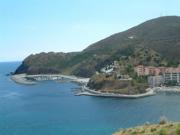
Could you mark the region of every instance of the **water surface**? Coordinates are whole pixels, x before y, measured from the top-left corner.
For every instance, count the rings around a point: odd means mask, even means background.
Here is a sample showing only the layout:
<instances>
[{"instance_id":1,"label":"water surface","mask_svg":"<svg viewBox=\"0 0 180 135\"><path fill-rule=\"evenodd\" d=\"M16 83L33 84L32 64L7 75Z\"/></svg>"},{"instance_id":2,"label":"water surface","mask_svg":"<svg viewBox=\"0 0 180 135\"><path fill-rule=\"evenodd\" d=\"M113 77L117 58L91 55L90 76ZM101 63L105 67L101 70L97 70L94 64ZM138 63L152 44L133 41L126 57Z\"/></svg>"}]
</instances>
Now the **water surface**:
<instances>
[{"instance_id":1,"label":"water surface","mask_svg":"<svg viewBox=\"0 0 180 135\"><path fill-rule=\"evenodd\" d=\"M7 77L6 74L14 70L20 63L0 63L0 135L109 135L120 128L124 128L139 125L147 122L156 123L161 116L166 116L169 120L176 121L180 120L180 94L159 94L155 96L138 99L132 99L106 98L82 96L74 96L73 93L74 88L78 88L79 86L73 83L60 83L51 81L41 82L36 85L29 86L16 84Z\"/></svg>"}]
</instances>

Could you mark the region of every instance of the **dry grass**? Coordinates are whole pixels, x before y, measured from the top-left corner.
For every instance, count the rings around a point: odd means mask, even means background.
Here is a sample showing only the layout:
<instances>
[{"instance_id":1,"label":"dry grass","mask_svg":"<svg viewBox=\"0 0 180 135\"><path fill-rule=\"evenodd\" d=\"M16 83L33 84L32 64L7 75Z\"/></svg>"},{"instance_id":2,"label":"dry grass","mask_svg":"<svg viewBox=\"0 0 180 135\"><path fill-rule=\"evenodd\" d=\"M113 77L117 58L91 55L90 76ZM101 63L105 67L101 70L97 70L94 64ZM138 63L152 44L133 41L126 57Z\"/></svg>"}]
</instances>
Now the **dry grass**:
<instances>
[{"instance_id":1,"label":"dry grass","mask_svg":"<svg viewBox=\"0 0 180 135\"><path fill-rule=\"evenodd\" d=\"M123 129L113 134L114 135L180 135L180 123L166 123L168 124L164 124L150 125L146 125L133 128L125 129Z\"/></svg>"}]
</instances>

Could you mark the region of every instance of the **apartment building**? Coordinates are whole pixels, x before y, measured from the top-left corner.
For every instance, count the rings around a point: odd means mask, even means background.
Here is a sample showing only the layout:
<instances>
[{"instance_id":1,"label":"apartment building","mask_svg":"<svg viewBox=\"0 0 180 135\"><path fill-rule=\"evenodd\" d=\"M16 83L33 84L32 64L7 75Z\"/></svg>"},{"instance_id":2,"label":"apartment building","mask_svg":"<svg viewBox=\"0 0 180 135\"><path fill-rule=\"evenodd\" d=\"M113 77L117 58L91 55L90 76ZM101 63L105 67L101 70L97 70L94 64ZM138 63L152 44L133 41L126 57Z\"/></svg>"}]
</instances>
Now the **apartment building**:
<instances>
[{"instance_id":1,"label":"apartment building","mask_svg":"<svg viewBox=\"0 0 180 135\"><path fill-rule=\"evenodd\" d=\"M170 72L172 73L165 73L163 77L164 77L164 83L166 84L171 83L169 82L175 83L179 85L180 85L180 71L179 73L177 72L178 73L172 72L174 73Z\"/></svg>"},{"instance_id":2,"label":"apartment building","mask_svg":"<svg viewBox=\"0 0 180 135\"><path fill-rule=\"evenodd\" d=\"M156 76L165 74L166 73L180 73L180 67L175 68L173 67L160 67L146 66L140 65L134 68L134 69L138 76L152 75Z\"/></svg>"},{"instance_id":3,"label":"apartment building","mask_svg":"<svg viewBox=\"0 0 180 135\"><path fill-rule=\"evenodd\" d=\"M158 75L165 73L166 69L166 67L160 67L146 66L140 65L134 68L134 69L138 76L153 75L157 76Z\"/></svg>"},{"instance_id":4,"label":"apartment building","mask_svg":"<svg viewBox=\"0 0 180 135\"><path fill-rule=\"evenodd\" d=\"M156 87L161 86L164 82L164 77L160 75L156 76L149 76L148 79L148 83L150 87Z\"/></svg>"}]
</instances>

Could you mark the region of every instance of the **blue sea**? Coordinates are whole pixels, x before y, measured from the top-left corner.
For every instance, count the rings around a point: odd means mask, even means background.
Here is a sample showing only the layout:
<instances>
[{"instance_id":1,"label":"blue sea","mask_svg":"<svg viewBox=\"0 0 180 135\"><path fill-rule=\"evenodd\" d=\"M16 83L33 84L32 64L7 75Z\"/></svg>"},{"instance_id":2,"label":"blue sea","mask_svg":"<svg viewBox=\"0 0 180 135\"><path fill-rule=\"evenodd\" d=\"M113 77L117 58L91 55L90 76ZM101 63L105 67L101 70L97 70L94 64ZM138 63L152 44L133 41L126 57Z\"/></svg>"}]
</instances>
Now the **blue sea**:
<instances>
[{"instance_id":1,"label":"blue sea","mask_svg":"<svg viewBox=\"0 0 180 135\"><path fill-rule=\"evenodd\" d=\"M20 63L18 62L7 63L0 63L0 135L109 135L121 128L124 128L141 125L147 122L153 123L157 123L162 115L173 121L180 121L180 94L159 94L155 96L138 99L105 98L85 96L73 96L74 90L79 88L78 84L68 82L64 83L49 81L41 82L36 85L26 86L28 85L20 85L13 82L6 74L15 70Z\"/></svg>"}]
</instances>

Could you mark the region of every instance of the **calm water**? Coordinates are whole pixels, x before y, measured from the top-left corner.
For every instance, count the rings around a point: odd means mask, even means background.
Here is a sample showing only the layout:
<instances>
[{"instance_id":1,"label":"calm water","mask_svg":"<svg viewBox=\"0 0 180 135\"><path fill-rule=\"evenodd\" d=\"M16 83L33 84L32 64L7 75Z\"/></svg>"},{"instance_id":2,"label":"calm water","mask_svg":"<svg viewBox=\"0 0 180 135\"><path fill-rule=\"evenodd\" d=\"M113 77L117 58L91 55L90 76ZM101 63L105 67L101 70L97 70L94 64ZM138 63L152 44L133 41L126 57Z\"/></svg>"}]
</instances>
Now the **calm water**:
<instances>
[{"instance_id":1,"label":"calm water","mask_svg":"<svg viewBox=\"0 0 180 135\"><path fill-rule=\"evenodd\" d=\"M73 96L73 89L78 87L78 85L71 83L61 83L48 81L39 83L37 85L29 86L19 85L13 82L5 75L16 68L20 63L0 63L0 135L109 135L113 132L120 128L135 126L147 122L157 122L161 116L166 116L169 120L176 121L180 120L180 95L170 94L161 94L156 96L145 98L138 99L134 100L111 98L104 98L81 96Z\"/></svg>"}]
</instances>

